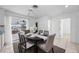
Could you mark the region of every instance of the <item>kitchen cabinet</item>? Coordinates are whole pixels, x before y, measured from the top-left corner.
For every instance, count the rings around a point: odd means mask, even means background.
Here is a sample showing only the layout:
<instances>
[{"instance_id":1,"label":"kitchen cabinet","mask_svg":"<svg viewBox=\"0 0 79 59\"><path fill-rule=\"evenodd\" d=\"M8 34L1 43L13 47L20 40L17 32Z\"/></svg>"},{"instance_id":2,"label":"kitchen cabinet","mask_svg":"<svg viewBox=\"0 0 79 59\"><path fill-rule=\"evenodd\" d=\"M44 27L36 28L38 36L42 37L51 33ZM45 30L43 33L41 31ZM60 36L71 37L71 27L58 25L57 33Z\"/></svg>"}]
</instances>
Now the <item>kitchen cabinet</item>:
<instances>
[{"instance_id":1,"label":"kitchen cabinet","mask_svg":"<svg viewBox=\"0 0 79 59\"><path fill-rule=\"evenodd\" d=\"M4 34L2 33L0 33L0 52L4 46Z\"/></svg>"}]
</instances>

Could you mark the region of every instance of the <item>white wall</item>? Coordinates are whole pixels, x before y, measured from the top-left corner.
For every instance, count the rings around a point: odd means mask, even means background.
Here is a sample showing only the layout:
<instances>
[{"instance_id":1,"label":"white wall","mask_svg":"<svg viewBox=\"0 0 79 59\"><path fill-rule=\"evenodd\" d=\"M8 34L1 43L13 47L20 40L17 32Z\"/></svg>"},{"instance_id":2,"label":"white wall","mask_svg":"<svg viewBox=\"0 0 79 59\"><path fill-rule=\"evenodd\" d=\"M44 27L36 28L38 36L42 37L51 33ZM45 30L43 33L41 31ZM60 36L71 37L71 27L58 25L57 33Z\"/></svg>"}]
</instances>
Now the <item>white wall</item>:
<instances>
[{"instance_id":1,"label":"white wall","mask_svg":"<svg viewBox=\"0 0 79 59\"><path fill-rule=\"evenodd\" d=\"M35 24L36 20L34 19L28 19L29 25L29 27L33 27Z\"/></svg>"},{"instance_id":2,"label":"white wall","mask_svg":"<svg viewBox=\"0 0 79 59\"><path fill-rule=\"evenodd\" d=\"M38 29L41 30L49 30L48 25L48 20L50 20L49 17L43 17L37 20L38 24Z\"/></svg>"},{"instance_id":3,"label":"white wall","mask_svg":"<svg viewBox=\"0 0 79 59\"><path fill-rule=\"evenodd\" d=\"M56 38L60 38L60 23L59 19L54 18L49 22L51 22L50 29L50 34L52 34L56 33Z\"/></svg>"},{"instance_id":4,"label":"white wall","mask_svg":"<svg viewBox=\"0 0 79 59\"><path fill-rule=\"evenodd\" d=\"M71 38L72 42L79 43L79 12L73 16L71 22Z\"/></svg>"},{"instance_id":5,"label":"white wall","mask_svg":"<svg viewBox=\"0 0 79 59\"><path fill-rule=\"evenodd\" d=\"M5 12L5 10L1 8L0 9L0 15L4 16L5 14L4 10Z\"/></svg>"},{"instance_id":6,"label":"white wall","mask_svg":"<svg viewBox=\"0 0 79 59\"><path fill-rule=\"evenodd\" d=\"M4 16L2 15L0 15L0 25L4 25Z\"/></svg>"}]
</instances>

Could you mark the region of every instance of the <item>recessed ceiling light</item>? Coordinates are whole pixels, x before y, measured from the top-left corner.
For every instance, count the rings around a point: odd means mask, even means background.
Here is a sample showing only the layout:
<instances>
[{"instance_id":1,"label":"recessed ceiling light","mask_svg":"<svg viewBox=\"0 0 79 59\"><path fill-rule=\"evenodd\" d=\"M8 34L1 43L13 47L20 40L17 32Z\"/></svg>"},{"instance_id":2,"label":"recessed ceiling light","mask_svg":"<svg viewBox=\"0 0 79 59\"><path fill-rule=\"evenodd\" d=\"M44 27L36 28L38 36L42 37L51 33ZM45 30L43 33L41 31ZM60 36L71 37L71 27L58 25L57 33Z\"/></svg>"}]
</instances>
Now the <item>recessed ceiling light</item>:
<instances>
[{"instance_id":1,"label":"recessed ceiling light","mask_svg":"<svg viewBox=\"0 0 79 59\"><path fill-rule=\"evenodd\" d=\"M65 8L68 8L69 6L70 5L65 5Z\"/></svg>"}]
</instances>

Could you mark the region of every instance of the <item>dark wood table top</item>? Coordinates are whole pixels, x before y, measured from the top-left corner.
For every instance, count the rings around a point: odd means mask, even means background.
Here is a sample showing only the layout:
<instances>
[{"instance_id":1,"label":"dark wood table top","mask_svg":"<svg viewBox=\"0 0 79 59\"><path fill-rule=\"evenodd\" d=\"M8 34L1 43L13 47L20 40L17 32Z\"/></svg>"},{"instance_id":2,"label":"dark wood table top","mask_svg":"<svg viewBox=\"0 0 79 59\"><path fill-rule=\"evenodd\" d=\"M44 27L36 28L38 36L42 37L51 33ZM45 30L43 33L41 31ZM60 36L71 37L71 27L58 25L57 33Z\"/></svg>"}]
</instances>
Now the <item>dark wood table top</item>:
<instances>
[{"instance_id":1,"label":"dark wood table top","mask_svg":"<svg viewBox=\"0 0 79 59\"><path fill-rule=\"evenodd\" d=\"M39 37L25 37L29 40L36 41L43 41L43 39Z\"/></svg>"}]
</instances>

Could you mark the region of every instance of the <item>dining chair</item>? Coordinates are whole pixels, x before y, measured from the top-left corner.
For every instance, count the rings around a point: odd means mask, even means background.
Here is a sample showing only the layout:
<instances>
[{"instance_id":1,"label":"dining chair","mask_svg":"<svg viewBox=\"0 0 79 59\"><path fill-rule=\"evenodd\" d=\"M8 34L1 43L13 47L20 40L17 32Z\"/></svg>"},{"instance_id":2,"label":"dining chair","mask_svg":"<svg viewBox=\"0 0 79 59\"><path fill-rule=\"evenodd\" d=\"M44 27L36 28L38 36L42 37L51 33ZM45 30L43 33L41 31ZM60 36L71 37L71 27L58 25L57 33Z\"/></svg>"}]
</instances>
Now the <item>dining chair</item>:
<instances>
[{"instance_id":1,"label":"dining chair","mask_svg":"<svg viewBox=\"0 0 79 59\"><path fill-rule=\"evenodd\" d=\"M48 36L46 43L40 44L38 46L40 49L47 53L53 52L54 53L53 45L55 36L57 34L53 34L53 35Z\"/></svg>"},{"instance_id":2,"label":"dining chair","mask_svg":"<svg viewBox=\"0 0 79 59\"><path fill-rule=\"evenodd\" d=\"M25 30L25 34L31 33L30 32L30 30Z\"/></svg>"},{"instance_id":3,"label":"dining chair","mask_svg":"<svg viewBox=\"0 0 79 59\"><path fill-rule=\"evenodd\" d=\"M49 31L44 30L44 34L42 35L47 36L49 35Z\"/></svg>"},{"instance_id":4,"label":"dining chair","mask_svg":"<svg viewBox=\"0 0 79 59\"><path fill-rule=\"evenodd\" d=\"M43 35L43 30L39 30L38 33L39 35Z\"/></svg>"},{"instance_id":5,"label":"dining chair","mask_svg":"<svg viewBox=\"0 0 79 59\"><path fill-rule=\"evenodd\" d=\"M27 41L27 40L24 35L22 35L19 33L18 32L19 38L18 48L20 53L28 51L26 50L30 48L35 44L28 42Z\"/></svg>"}]
</instances>

